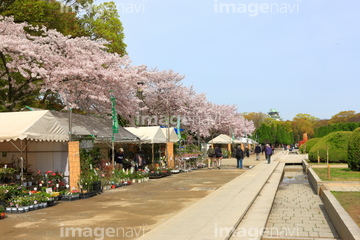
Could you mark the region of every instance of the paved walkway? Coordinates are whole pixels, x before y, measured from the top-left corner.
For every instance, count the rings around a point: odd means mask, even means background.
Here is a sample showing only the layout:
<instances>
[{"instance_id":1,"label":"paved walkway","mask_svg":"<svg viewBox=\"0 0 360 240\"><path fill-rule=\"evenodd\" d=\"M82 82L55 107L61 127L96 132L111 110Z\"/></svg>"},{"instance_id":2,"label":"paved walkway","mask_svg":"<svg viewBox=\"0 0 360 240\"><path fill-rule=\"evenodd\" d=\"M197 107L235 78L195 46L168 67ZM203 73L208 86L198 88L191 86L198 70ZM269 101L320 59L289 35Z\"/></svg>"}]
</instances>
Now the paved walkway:
<instances>
[{"instance_id":1,"label":"paved walkway","mask_svg":"<svg viewBox=\"0 0 360 240\"><path fill-rule=\"evenodd\" d=\"M202 239L225 239L229 237L241 219L245 214L260 192L274 170L278 166L279 162L272 161L271 164L267 164L264 160L256 161L246 158L243 164L248 165L257 164L257 166L247 171L243 174L197 202L143 236L139 239L149 239L153 240L162 239L182 240L187 239L191 239L195 240ZM263 214L262 217L268 217Z\"/></svg>"},{"instance_id":2,"label":"paved walkway","mask_svg":"<svg viewBox=\"0 0 360 240\"><path fill-rule=\"evenodd\" d=\"M309 184L307 177L308 176L303 173L301 165L296 172L294 168L290 168L290 172L285 169L285 174L284 179L279 186L269 219L267 223L263 239L267 239L283 237L293 237L298 239L319 238L337 239L339 237L335 229L323 207L323 204L320 198L313 190Z\"/></svg>"},{"instance_id":3,"label":"paved walkway","mask_svg":"<svg viewBox=\"0 0 360 240\"><path fill-rule=\"evenodd\" d=\"M257 165L243 174L197 202L149 232L139 239L164 239L180 240L189 239L197 240L202 239L329 239L340 239L323 207L321 199L312 189L300 166L289 166L285 173L285 180L279 186L286 163L297 164L303 159L305 155L289 154L278 151L273 158L271 164L267 164L262 155L261 161L254 161L254 159L245 159L244 165Z\"/></svg>"}]
</instances>

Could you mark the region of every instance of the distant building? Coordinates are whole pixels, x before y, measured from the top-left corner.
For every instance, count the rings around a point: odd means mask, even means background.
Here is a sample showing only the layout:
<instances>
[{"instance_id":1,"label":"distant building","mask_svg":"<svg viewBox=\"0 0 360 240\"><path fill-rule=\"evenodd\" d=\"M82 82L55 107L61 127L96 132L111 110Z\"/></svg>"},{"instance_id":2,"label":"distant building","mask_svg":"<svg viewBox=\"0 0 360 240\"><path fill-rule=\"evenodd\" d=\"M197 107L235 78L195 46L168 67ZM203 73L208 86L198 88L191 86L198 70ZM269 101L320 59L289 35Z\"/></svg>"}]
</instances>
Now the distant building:
<instances>
[{"instance_id":1,"label":"distant building","mask_svg":"<svg viewBox=\"0 0 360 240\"><path fill-rule=\"evenodd\" d=\"M269 117L270 117L279 121L283 120L282 119L279 114L279 112L275 109L270 109L270 111L268 113Z\"/></svg>"}]
</instances>

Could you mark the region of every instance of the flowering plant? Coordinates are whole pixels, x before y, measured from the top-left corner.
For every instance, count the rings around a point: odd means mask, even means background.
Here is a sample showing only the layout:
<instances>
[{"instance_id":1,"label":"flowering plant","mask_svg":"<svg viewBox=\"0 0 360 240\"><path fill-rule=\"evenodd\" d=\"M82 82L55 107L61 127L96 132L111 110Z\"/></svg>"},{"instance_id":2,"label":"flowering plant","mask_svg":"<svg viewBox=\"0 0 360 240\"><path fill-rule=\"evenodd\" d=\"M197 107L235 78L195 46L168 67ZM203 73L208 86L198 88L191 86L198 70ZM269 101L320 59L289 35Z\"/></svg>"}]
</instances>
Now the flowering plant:
<instances>
[{"instance_id":1,"label":"flowering plant","mask_svg":"<svg viewBox=\"0 0 360 240\"><path fill-rule=\"evenodd\" d=\"M75 190L68 190L70 191L65 191L65 195L76 195L80 193L79 191Z\"/></svg>"},{"instance_id":2,"label":"flowering plant","mask_svg":"<svg viewBox=\"0 0 360 240\"><path fill-rule=\"evenodd\" d=\"M43 181L40 183L46 183L47 186L55 189L64 188L65 186L64 174L60 172L48 171L46 172L45 173L45 177ZM38 172L39 173L40 169Z\"/></svg>"}]
</instances>

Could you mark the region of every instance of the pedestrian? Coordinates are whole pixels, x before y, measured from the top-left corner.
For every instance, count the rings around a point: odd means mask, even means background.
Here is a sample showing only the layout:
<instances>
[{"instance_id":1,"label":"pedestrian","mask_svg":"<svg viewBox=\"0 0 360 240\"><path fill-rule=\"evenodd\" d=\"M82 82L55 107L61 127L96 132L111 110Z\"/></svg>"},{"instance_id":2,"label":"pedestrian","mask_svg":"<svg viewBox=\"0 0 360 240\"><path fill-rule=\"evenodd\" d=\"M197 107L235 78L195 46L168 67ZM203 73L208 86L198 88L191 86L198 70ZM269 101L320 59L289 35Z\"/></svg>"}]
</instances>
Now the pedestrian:
<instances>
[{"instance_id":1,"label":"pedestrian","mask_svg":"<svg viewBox=\"0 0 360 240\"><path fill-rule=\"evenodd\" d=\"M249 158L250 152L248 147L245 147L245 154L247 158Z\"/></svg>"},{"instance_id":2,"label":"pedestrian","mask_svg":"<svg viewBox=\"0 0 360 240\"><path fill-rule=\"evenodd\" d=\"M272 149L269 144L266 144L265 151L266 157L268 164L270 164L272 152L273 152Z\"/></svg>"},{"instance_id":3,"label":"pedestrian","mask_svg":"<svg viewBox=\"0 0 360 240\"><path fill-rule=\"evenodd\" d=\"M218 145L215 149L215 159L216 157L215 164L215 168L216 166L217 164L217 168L220 169L221 165L222 154L221 147Z\"/></svg>"},{"instance_id":4,"label":"pedestrian","mask_svg":"<svg viewBox=\"0 0 360 240\"><path fill-rule=\"evenodd\" d=\"M135 164L135 171L141 170L145 168L146 163L145 158L143 151L139 150L141 151L138 151L135 155L133 160Z\"/></svg>"},{"instance_id":5,"label":"pedestrian","mask_svg":"<svg viewBox=\"0 0 360 240\"><path fill-rule=\"evenodd\" d=\"M259 143L255 148L256 160L257 161L261 160L260 159L260 154L262 151L262 149Z\"/></svg>"},{"instance_id":6,"label":"pedestrian","mask_svg":"<svg viewBox=\"0 0 360 240\"><path fill-rule=\"evenodd\" d=\"M212 168L211 167L211 162L213 162L215 155L215 151L210 144L208 151L207 150L208 160L208 169Z\"/></svg>"},{"instance_id":7,"label":"pedestrian","mask_svg":"<svg viewBox=\"0 0 360 240\"><path fill-rule=\"evenodd\" d=\"M119 148L119 150L117 153L116 151L115 158L116 167L114 167L118 170L121 170L123 167L123 162L125 154L124 155L124 150L123 148Z\"/></svg>"},{"instance_id":8,"label":"pedestrian","mask_svg":"<svg viewBox=\"0 0 360 240\"><path fill-rule=\"evenodd\" d=\"M241 146L240 144L236 150L235 155L235 156L237 160L237 168L238 168L242 169L243 167L244 152L243 151L241 147Z\"/></svg>"}]
</instances>

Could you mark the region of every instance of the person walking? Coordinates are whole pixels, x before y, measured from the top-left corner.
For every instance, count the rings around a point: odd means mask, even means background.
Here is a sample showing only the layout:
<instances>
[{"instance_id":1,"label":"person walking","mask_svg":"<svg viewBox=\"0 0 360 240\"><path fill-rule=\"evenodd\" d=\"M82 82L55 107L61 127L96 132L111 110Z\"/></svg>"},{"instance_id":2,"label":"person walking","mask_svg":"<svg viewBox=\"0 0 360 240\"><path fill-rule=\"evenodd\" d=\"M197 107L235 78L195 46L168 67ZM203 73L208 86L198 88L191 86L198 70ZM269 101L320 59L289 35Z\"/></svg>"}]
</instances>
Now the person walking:
<instances>
[{"instance_id":1,"label":"person walking","mask_svg":"<svg viewBox=\"0 0 360 240\"><path fill-rule=\"evenodd\" d=\"M119 148L119 153L118 151L115 155L116 168L117 170L121 170L123 167L124 154L124 150L123 148Z\"/></svg>"},{"instance_id":2,"label":"person walking","mask_svg":"<svg viewBox=\"0 0 360 240\"><path fill-rule=\"evenodd\" d=\"M220 169L221 165L222 153L220 146L218 145L215 149L215 159L216 157L215 164L215 168L216 166L216 164L218 169Z\"/></svg>"},{"instance_id":3,"label":"person walking","mask_svg":"<svg viewBox=\"0 0 360 240\"><path fill-rule=\"evenodd\" d=\"M235 155L235 156L237 160L237 168L238 168L242 169L243 167L244 152L243 151L241 147L241 146L240 144L236 150Z\"/></svg>"},{"instance_id":4,"label":"person walking","mask_svg":"<svg viewBox=\"0 0 360 240\"><path fill-rule=\"evenodd\" d=\"M249 158L250 152L249 148L247 147L245 147L245 154L247 158Z\"/></svg>"},{"instance_id":5,"label":"person walking","mask_svg":"<svg viewBox=\"0 0 360 240\"><path fill-rule=\"evenodd\" d=\"M259 143L255 148L255 151L254 149L256 156L256 161L259 161L260 159L260 154L262 151L262 149Z\"/></svg>"},{"instance_id":6,"label":"person walking","mask_svg":"<svg viewBox=\"0 0 360 240\"><path fill-rule=\"evenodd\" d=\"M271 161L271 156L273 151L271 147L270 148L269 144L266 144L265 150L266 158L269 165Z\"/></svg>"},{"instance_id":7,"label":"person walking","mask_svg":"<svg viewBox=\"0 0 360 240\"><path fill-rule=\"evenodd\" d=\"M212 169L211 164L211 162L215 161L214 160L215 155L215 151L210 144L208 151L207 150L208 160L208 169Z\"/></svg>"},{"instance_id":8,"label":"person walking","mask_svg":"<svg viewBox=\"0 0 360 240\"><path fill-rule=\"evenodd\" d=\"M141 150L139 151L135 154L133 161L135 162L135 171L142 170L145 168L146 162L144 152Z\"/></svg>"}]
</instances>

